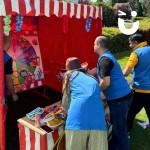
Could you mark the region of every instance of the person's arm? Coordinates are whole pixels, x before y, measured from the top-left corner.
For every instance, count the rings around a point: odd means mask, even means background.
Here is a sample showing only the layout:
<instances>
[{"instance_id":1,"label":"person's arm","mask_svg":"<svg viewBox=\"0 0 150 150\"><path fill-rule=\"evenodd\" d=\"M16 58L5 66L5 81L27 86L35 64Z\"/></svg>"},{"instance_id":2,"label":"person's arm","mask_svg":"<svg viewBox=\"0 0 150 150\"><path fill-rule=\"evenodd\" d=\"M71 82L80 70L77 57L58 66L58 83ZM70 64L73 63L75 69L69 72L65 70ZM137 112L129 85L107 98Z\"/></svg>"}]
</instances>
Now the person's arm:
<instances>
[{"instance_id":1,"label":"person's arm","mask_svg":"<svg viewBox=\"0 0 150 150\"><path fill-rule=\"evenodd\" d=\"M69 81L67 80L70 80L66 77L65 76L63 85L63 89L62 92L63 90L62 103L62 107L67 114L69 108L71 99L70 92L70 83L68 83Z\"/></svg>"},{"instance_id":2,"label":"person's arm","mask_svg":"<svg viewBox=\"0 0 150 150\"><path fill-rule=\"evenodd\" d=\"M133 68L137 65L138 61L138 56L133 52L132 52L126 65L126 66L123 71L124 76L128 76L132 71Z\"/></svg>"},{"instance_id":3,"label":"person's arm","mask_svg":"<svg viewBox=\"0 0 150 150\"><path fill-rule=\"evenodd\" d=\"M126 66L123 71L124 76L126 77L131 73L133 68L131 68L128 66Z\"/></svg>"},{"instance_id":4,"label":"person's arm","mask_svg":"<svg viewBox=\"0 0 150 150\"><path fill-rule=\"evenodd\" d=\"M13 101L17 101L18 99L17 93L16 95L13 84L13 82L11 74L7 74L6 76L5 74L5 79L6 85L10 94L12 95Z\"/></svg>"},{"instance_id":5,"label":"person's arm","mask_svg":"<svg viewBox=\"0 0 150 150\"><path fill-rule=\"evenodd\" d=\"M99 84L102 91L106 90L109 86L110 84L110 76L106 76L108 77L103 77L103 78L100 83L101 84Z\"/></svg>"},{"instance_id":6,"label":"person's arm","mask_svg":"<svg viewBox=\"0 0 150 150\"><path fill-rule=\"evenodd\" d=\"M97 74L97 68L96 67L92 69L87 71L88 73L94 76Z\"/></svg>"},{"instance_id":7,"label":"person's arm","mask_svg":"<svg viewBox=\"0 0 150 150\"><path fill-rule=\"evenodd\" d=\"M110 74L112 69L114 65L112 61L113 60L108 59L110 58L104 57L103 57L100 62L99 65L100 69L99 67L100 71L100 74L101 80L99 84L102 91L103 90L104 91L105 90L109 87L110 83Z\"/></svg>"},{"instance_id":8,"label":"person's arm","mask_svg":"<svg viewBox=\"0 0 150 150\"><path fill-rule=\"evenodd\" d=\"M12 75L12 58L5 64L4 68L5 74L5 83L7 87L9 92L12 96L13 101L17 101L18 99L18 97L16 93L15 92L13 84Z\"/></svg>"}]
</instances>

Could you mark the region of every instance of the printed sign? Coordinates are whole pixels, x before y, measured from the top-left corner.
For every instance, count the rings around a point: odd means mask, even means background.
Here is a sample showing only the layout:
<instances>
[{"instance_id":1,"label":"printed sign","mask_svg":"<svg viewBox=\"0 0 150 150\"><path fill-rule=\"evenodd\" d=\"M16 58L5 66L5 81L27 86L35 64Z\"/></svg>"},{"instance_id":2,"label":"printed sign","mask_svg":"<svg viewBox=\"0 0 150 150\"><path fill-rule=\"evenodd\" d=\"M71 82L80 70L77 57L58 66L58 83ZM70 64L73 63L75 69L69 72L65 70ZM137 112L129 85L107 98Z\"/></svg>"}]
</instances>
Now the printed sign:
<instances>
[{"instance_id":1,"label":"printed sign","mask_svg":"<svg viewBox=\"0 0 150 150\"><path fill-rule=\"evenodd\" d=\"M12 43L10 49L9 48L8 53L13 59L13 72L12 79L13 77L14 87L16 92L19 92L27 90L34 88L36 88L43 85L43 81L44 77L42 64L40 51L37 33L36 31L26 31L16 32L14 31L12 38Z\"/></svg>"}]
</instances>

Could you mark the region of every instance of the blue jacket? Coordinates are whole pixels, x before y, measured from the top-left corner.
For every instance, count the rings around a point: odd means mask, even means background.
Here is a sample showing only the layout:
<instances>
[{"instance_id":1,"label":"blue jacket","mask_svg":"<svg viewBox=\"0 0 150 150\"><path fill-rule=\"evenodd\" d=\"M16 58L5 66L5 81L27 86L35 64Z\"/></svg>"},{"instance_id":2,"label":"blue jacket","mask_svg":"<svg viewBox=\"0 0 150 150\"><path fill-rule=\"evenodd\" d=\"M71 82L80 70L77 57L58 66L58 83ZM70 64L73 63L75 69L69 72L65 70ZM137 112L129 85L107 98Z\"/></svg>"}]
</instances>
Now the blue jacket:
<instances>
[{"instance_id":1,"label":"blue jacket","mask_svg":"<svg viewBox=\"0 0 150 150\"><path fill-rule=\"evenodd\" d=\"M93 78L79 71L74 71L71 76L70 79L71 83L70 84L71 100L69 109L68 110L68 116L66 122L66 126L65 128L69 130L106 130L106 123L105 119L104 108L102 100L100 98L100 90L98 82Z\"/></svg>"},{"instance_id":2,"label":"blue jacket","mask_svg":"<svg viewBox=\"0 0 150 150\"><path fill-rule=\"evenodd\" d=\"M134 51L137 54L138 58L138 64L134 67L133 72L133 88L137 89L146 90L150 90L150 46L147 46L139 48L138 49Z\"/></svg>"},{"instance_id":3,"label":"blue jacket","mask_svg":"<svg viewBox=\"0 0 150 150\"><path fill-rule=\"evenodd\" d=\"M107 99L108 100L112 100L124 97L125 96L131 92L131 90L123 74L119 64L115 58L108 49L108 51L107 51L100 56L98 60L98 65L102 57L104 57L104 56L112 60L114 65L111 71L110 76L110 83L109 87L105 90L103 91ZM101 80L100 73L99 64L97 67L97 73L99 81Z\"/></svg>"}]
</instances>

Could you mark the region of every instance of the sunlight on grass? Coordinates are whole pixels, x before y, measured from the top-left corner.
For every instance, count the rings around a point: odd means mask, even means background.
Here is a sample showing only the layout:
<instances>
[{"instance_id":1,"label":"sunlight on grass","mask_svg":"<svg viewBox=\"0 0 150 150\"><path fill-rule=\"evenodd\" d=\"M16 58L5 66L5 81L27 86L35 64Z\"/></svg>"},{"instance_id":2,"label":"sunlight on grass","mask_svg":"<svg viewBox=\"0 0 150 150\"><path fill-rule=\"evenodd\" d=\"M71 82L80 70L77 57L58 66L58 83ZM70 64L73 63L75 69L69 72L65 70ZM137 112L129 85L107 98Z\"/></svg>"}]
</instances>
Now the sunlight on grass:
<instances>
[{"instance_id":1,"label":"sunlight on grass","mask_svg":"<svg viewBox=\"0 0 150 150\"><path fill-rule=\"evenodd\" d=\"M129 51L125 52L115 54L115 56L117 59L123 71L123 69L124 69L129 58L131 52ZM128 81L132 81L132 75L130 75L127 77L126 78Z\"/></svg>"}]
</instances>

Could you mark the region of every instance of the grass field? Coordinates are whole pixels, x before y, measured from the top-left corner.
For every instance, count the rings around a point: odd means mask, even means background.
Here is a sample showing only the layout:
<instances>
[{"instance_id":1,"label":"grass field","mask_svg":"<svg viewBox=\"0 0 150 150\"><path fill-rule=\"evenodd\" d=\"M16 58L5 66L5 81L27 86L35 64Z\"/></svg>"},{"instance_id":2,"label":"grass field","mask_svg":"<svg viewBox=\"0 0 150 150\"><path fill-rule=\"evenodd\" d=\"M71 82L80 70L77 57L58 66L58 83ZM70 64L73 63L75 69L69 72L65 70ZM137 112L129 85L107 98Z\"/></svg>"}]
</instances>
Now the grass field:
<instances>
[{"instance_id":1,"label":"grass field","mask_svg":"<svg viewBox=\"0 0 150 150\"><path fill-rule=\"evenodd\" d=\"M145 129L144 129L138 125L137 126L137 121L142 122L148 121L148 119L144 109L142 109L137 115L135 121L134 120L134 125L131 131L130 136L131 136L130 140L131 150L150 150L150 127L148 127ZM120 64L122 69L124 68L129 57L130 53L131 52L122 52L124 53L120 53L115 55L117 59ZM126 78L128 79L126 80L131 80L131 76L130 76Z\"/></svg>"}]
</instances>

